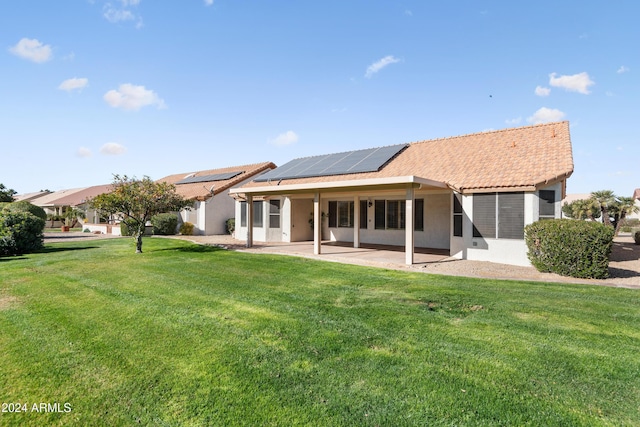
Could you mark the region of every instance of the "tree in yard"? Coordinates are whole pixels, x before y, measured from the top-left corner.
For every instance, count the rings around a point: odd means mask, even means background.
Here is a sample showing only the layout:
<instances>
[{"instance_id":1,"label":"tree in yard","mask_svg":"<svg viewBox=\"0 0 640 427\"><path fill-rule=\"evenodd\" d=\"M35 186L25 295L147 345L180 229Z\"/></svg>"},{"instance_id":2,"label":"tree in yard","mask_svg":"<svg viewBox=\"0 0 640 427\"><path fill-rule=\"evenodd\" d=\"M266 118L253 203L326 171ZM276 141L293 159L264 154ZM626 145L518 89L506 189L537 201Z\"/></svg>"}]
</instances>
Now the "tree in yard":
<instances>
[{"instance_id":1,"label":"tree in yard","mask_svg":"<svg viewBox=\"0 0 640 427\"><path fill-rule=\"evenodd\" d=\"M155 214L179 211L190 206L191 202L176 193L174 185L162 182L155 182L146 176L142 179L130 178L125 175L114 175L113 188L111 192L101 194L89 201L90 206L104 214L111 215L117 214L123 216L123 221L130 230L136 242L136 253L142 253L142 237L144 233L146 224Z\"/></svg>"},{"instance_id":2,"label":"tree in yard","mask_svg":"<svg viewBox=\"0 0 640 427\"><path fill-rule=\"evenodd\" d=\"M9 189L4 186L5 185L0 183L0 202L13 202L13 196L17 193L13 189Z\"/></svg>"},{"instance_id":3,"label":"tree in yard","mask_svg":"<svg viewBox=\"0 0 640 427\"><path fill-rule=\"evenodd\" d=\"M599 204L594 199L580 199L563 205L562 210L565 216L572 219L589 220L593 221L601 216L601 209Z\"/></svg>"},{"instance_id":4,"label":"tree in yard","mask_svg":"<svg viewBox=\"0 0 640 427\"><path fill-rule=\"evenodd\" d=\"M635 199L632 197L616 197L615 202L611 206L611 211L614 217L615 229L615 236L617 236L624 221L628 214L636 213L640 210L635 204Z\"/></svg>"},{"instance_id":5,"label":"tree in yard","mask_svg":"<svg viewBox=\"0 0 640 427\"><path fill-rule=\"evenodd\" d=\"M601 211L603 222L606 225L611 225L610 215L609 210L610 206L614 204L616 198L614 192L610 190L599 190L591 193L591 198L599 204Z\"/></svg>"}]
</instances>

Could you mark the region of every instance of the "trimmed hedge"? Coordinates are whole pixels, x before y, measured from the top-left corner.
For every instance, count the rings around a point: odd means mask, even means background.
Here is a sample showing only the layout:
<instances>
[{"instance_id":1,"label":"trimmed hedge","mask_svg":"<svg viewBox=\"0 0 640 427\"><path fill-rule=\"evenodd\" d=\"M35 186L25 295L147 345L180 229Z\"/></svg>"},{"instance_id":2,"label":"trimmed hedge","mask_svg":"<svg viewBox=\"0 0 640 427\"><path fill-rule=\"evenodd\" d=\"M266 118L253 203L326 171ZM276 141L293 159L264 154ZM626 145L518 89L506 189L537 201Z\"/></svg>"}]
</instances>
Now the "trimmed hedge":
<instances>
[{"instance_id":1,"label":"trimmed hedge","mask_svg":"<svg viewBox=\"0 0 640 427\"><path fill-rule=\"evenodd\" d=\"M2 212L0 215L0 255L20 255L37 251L44 247L44 237L43 232L45 221L28 212Z\"/></svg>"},{"instance_id":2,"label":"trimmed hedge","mask_svg":"<svg viewBox=\"0 0 640 427\"><path fill-rule=\"evenodd\" d=\"M173 213L163 213L155 215L151 218L151 223L153 227L153 234L158 235L175 235L177 230L178 220L177 214Z\"/></svg>"},{"instance_id":3,"label":"trimmed hedge","mask_svg":"<svg viewBox=\"0 0 640 427\"><path fill-rule=\"evenodd\" d=\"M553 272L565 276L580 278L591 278L602 279L608 277L609 256L613 245L614 228L597 222L565 219L539 221L525 227L525 239L528 249L528 257L534 267L543 272Z\"/></svg>"},{"instance_id":4,"label":"trimmed hedge","mask_svg":"<svg viewBox=\"0 0 640 427\"><path fill-rule=\"evenodd\" d=\"M47 215L43 208L32 204L28 201L18 201L16 202L8 203L1 209L7 212L12 212L16 213L21 212L28 212L39 218L45 220L47 219Z\"/></svg>"}]
</instances>

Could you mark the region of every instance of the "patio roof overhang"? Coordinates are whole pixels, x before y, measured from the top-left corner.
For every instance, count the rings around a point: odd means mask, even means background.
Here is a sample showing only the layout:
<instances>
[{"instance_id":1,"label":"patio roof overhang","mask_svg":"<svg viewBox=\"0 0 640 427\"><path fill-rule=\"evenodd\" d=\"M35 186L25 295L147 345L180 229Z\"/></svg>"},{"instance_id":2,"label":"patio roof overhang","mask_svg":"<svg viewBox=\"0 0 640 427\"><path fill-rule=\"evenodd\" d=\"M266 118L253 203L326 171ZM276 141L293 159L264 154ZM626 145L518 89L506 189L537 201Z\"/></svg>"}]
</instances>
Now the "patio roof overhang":
<instances>
[{"instance_id":1,"label":"patio roof overhang","mask_svg":"<svg viewBox=\"0 0 640 427\"><path fill-rule=\"evenodd\" d=\"M357 180L348 180L320 182L278 185L278 183L273 183L263 186L233 188L228 191L232 196L239 197L243 195L260 196L309 193L322 192L344 192L361 191L382 190L405 189L409 188L420 189L443 189L450 188L445 183L414 176L399 176L397 177L373 178Z\"/></svg>"}]
</instances>

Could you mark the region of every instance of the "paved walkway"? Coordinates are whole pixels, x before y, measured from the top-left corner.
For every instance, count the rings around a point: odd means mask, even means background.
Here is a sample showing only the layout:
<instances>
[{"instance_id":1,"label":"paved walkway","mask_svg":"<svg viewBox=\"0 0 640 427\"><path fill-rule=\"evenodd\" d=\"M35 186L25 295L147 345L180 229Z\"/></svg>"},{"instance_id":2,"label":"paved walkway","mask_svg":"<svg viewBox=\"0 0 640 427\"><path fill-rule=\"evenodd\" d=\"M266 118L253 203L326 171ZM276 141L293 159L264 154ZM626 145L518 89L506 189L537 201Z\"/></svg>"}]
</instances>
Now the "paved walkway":
<instances>
[{"instance_id":1,"label":"paved walkway","mask_svg":"<svg viewBox=\"0 0 640 427\"><path fill-rule=\"evenodd\" d=\"M603 280L570 278L551 273L542 273L531 267L523 267L487 262L460 260L448 256L446 251L417 250L414 258L415 264L410 266L406 265L403 248L399 247L376 245L365 245L360 248L354 248L349 244L330 242L323 242L320 255L313 255L313 242L275 243L256 243L253 248L246 248L243 241L236 240L227 235L216 236L171 236L202 244L217 245L234 250L257 253L269 253L300 256L328 261L370 266L392 269L459 276L495 279L502 279L589 284L640 289L640 246L634 244L633 239L629 236L622 236L615 239L609 267L611 277Z\"/></svg>"}]
</instances>

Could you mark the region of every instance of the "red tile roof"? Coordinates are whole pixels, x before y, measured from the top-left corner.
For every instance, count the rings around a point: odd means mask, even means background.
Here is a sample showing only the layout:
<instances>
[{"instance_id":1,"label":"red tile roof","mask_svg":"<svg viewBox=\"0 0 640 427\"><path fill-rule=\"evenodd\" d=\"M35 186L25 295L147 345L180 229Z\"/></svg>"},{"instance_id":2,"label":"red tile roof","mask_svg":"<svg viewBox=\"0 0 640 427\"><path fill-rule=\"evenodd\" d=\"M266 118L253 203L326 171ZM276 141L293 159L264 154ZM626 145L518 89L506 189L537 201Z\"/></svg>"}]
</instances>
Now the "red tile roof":
<instances>
[{"instance_id":1,"label":"red tile roof","mask_svg":"<svg viewBox=\"0 0 640 427\"><path fill-rule=\"evenodd\" d=\"M84 204L88 199L104 193L110 192L112 188L112 184L108 184L104 185L101 185L84 188L77 191L74 191L70 194L61 194L56 198L49 201L48 205L61 206L78 206ZM59 193L57 192L53 194Z\"/></svg>"},{"instance_id":2,"label":"red tile roof","mask_svg":"<svg viewBox=\"0 0 640 427\"><path fill-rule=\"evenodd\" d=\"M210 182L200 182L176 185L176 192L187 199L200 200L205 200L211 197L209 190L213 184L213 193L218 194L262 172L276 168L275 164L271 162L260 163L207 170L175 174L167 176L156 181L165 182L174 184L188 177L201 177L207 175L225 174L232 172L240 172L240 174L229 179Z\"/></svg>"},{"instance_id":3,"label":"red tile roof","mask_svg":"<svg viewBox=\"0 0 640 427\"><path fill-rule=\"evenodd\" d=\"M432 140L415 142L411 144L377 172L283 180L280 184L286 185L396 177L401 176L413 176L444 183L453 190L465 193L496 191L532 191L541 186L561 181L569 177L573 171L573 161L568 121L564 121ZM244 187L258 187L266 184L253 182Z\"/></svg>"}]
</instances>

